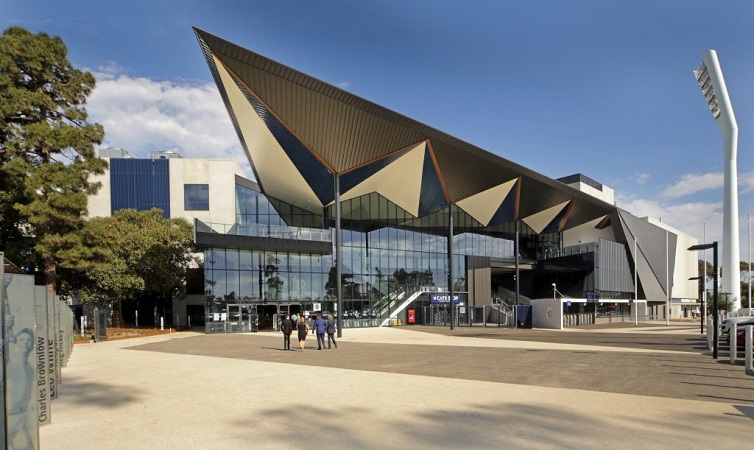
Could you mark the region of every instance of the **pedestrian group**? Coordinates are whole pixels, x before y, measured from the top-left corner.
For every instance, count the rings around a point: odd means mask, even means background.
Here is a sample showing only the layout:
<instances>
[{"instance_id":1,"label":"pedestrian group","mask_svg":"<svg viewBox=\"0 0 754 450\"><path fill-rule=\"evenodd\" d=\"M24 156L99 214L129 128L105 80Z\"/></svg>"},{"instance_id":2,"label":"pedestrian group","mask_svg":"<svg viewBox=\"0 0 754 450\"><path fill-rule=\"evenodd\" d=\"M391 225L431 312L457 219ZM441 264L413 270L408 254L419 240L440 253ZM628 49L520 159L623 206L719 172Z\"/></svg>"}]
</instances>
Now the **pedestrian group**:
<instances>
[{"instance_id":1,"label":"pedestrian group","mask_svg":"<svg viewBox=\"0 0 754 450\"><path fill-rule=\"evenodd\" d=\"M334 346L337 350L337 343L335 339L336 323L333 315L329 314L326 321L321 315L316 315L313 324L312 334L316 334L317 338L318 350L325 348L330 349ZM290 350L290 338L295 326L298 336L300 351L304 351L306 344L306 338L310 330L310 328L303 315L297 317L294 313L293 317L287 314L281 323L281 330L284 336L284 350ZM324 341L327 334L327 342ZM325 343L328 343L326 348Z\"/></svg>"}]
</instances>

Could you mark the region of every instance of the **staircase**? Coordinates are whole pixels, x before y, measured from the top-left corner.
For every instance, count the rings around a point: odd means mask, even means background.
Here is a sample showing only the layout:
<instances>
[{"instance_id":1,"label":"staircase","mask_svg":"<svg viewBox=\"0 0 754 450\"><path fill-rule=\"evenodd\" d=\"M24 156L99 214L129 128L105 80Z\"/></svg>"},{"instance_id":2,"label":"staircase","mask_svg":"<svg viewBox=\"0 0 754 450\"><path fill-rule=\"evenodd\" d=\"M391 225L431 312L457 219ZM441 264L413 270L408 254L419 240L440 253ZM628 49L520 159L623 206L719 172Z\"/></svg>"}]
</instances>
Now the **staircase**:
<instances>
[{"instance_id":1,"label":"staircase","mask_svg":"<svg viewBox=\"0 0 754 450\"><path fill-rule=\"evenodd\" d=\"M414 293L388 316L379 326L382 327L389 323L393 319L408 306L417 299L420 295L424 293L424 291L420 290Z\"/></svg>"}]
</instances>

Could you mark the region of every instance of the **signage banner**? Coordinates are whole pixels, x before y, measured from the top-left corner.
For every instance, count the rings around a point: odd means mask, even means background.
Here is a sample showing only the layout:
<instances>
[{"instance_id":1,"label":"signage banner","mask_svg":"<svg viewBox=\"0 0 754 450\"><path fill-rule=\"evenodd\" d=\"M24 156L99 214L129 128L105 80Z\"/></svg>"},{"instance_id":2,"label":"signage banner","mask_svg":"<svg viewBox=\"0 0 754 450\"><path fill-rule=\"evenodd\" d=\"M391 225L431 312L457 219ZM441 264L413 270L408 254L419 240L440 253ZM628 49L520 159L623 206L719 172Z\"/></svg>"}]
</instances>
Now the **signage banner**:
<instances>
[{"instance_id":1,"label":"signage banner","mask_svg":"<svg viewBox=\"0 0 754 450\"><path fill-rule=\"evenodd\" d=\"M48 331L47 336L48 345L47 360L47 364L48 386L50 394L50 398L57 398L57 383L55 365L56 358L55 339L55 329L54 325L55 321L55 296L54 292L47 292L47 312L48 316L47 323L47 327Z\"/></svg>"},{"instance_id":2,"label":"signage banner","mask_svg":"<svg viewBox=\"0 0 754 450\"><path fill-rule=\"evenodd\" d=\"M5 361L6 333L4 325L0 326L0 338L2 338L2 345L0 345L0 406L1 415L0 420L0 448L7 448L6 437L7 412L5 407L6 403L5 392L5 384L6 380L5 373L5 364L2 362ZM1 323L6 324L5 316L9 313L9 309L7 299L7 286L5 283L4 269L5 263L4 253L0 251L0 313Z\"/></svg>"},{"instance_id":3,"label":"signage banner","mask_svg":"<svg viewBox=\"0 0 754 450\"><path fill-rule=\"evenodd\" d=\"M43 425L50 423L50 404L49 379L47 365L49 351L48 340L48 334L47 291L45 286L34 286L36 326L36 335L34 347L35 358L37 363L37 369L35 383L35 390L38 408L37 412L38 424Z\"/></svg>"},{"instance_id":4,"label":"signage banner","mask_svg":"<svg viewBox=\"0 0 754 450\"><path fill-rule=\"evenodd\" d=\"M30 275L5 274L3 283L6 287L4 302L5 313L4 328L5 338L4 343L5 347L6 401L5 405L7 422L6 437L6 449L39 449L39 435L37 409L38 405L35 390L37 374L37 362L34 351L36 339L34 277Z\"/></svg>"},{"instance_id":5,"label":"signage banner","mask_svg":"<svg viewBox=\"0 0 754 450\"><path fill-rule=\"evenodd\" d=\"M61 316L61 304L57 295L54 295L55 315L55 322L53 328L55 335L55 357L56 355L55 364L55 378L58 385L60 384L62 378L61 369L62 371L63 351Z\"/></svg>"}]
</instances>

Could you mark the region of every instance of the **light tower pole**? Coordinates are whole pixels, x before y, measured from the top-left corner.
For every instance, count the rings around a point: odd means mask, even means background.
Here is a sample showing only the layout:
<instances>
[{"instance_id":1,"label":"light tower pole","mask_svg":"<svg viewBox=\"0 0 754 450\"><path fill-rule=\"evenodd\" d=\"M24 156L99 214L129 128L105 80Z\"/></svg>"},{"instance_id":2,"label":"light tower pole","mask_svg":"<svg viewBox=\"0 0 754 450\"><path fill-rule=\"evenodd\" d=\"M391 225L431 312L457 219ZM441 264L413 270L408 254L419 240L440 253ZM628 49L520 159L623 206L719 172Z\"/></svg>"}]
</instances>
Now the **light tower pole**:
<instances>
[{"instance_id":1,"label":"light tower pole","mask_svg":"<svg viewBox=\"0 0 754 450\"><path fill-rule=\"evenodd\" d=\"M722 290L731 293L732 301L729 305L730 312L735 313L741 308L740 290L739 237L737 175L737 150L738 128L734 113L720 66L715 50L708 50L703 53L703 61L694 72L696 78L723 137L724 167L723 244L723 252L722 265L723 269Z\"/></svg>"}]
</instances>

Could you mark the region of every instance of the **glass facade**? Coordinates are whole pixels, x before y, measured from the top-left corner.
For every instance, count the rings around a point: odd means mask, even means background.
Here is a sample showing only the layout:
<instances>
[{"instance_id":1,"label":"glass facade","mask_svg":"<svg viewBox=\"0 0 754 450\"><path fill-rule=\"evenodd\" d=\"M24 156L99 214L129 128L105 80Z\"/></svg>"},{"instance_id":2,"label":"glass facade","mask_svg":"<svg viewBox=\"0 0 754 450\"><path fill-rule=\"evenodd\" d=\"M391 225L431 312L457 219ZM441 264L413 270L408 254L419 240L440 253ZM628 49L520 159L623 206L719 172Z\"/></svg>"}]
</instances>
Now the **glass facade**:
<instances>
[{"instance_id":1,"label":"glass facade","mask_svg":"<svg viewBox=\"0 0 754 450\"><path fill-rule=\"evenodd\" d=\"M448 277L447 236L447 212L430 217L408 226L406 213L380 196L372 194L358 198L358 209L344 202L344 217L342 221L342 266L343 318L345 326L376 326L389 317L401 301L420 291L448 291ZM241 320L247 310L251 330L255 325L262 326L270 314L317 312L331 312L336 310L336 281L334 233L332 254L318 255L295 252L249 250L229 248L205 248L204 257L207 331L229 331L226 324L232 309L239 305ZM267 198L262 194L243 186L236 185L238 225L266 224L278 226L322 223L322 217ZM467 289L465 255L471 255L509 258L513 256L513 243L509 240L471 233L454 235L454 291L464 293ZM377 220L355 215L360 210L373 211L381 217ZM282 215L277 208L285 209Z\"/></svg>"}]
</instances>

